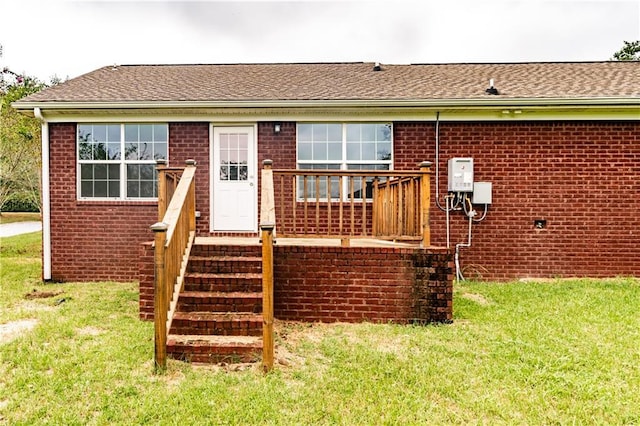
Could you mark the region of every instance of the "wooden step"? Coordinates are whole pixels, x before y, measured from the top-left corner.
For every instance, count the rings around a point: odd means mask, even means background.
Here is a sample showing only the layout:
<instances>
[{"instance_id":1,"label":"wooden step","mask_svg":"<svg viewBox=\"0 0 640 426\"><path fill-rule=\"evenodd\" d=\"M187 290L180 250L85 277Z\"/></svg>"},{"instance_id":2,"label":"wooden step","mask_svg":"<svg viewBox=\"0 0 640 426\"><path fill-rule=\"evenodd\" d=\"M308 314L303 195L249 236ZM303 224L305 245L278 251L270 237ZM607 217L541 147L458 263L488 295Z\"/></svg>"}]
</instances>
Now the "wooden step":
<instances>
[{"instance_id":1,"label":"wooden step","mask_svg":"<svg viewBox=\"0 0 640 426\"><path fill-rule=\"evenodd\" d=\"M228 312L184 312L179 311L174 314L170 334L181 335L215 335L238 336L258 336L262 335L263 316L260 314Z\"/></svg>"},{"instance_id":2,"label":"wooden step","mask_svg":"<svg viewBox=\"0 0 640 426\"><path fill-rule=\"evenodd\" d=\"M185 278L184 291L223 292L258 292L262 290L262 273L212 273L190 272L185 274Z\"/></svg>"},{"instance_id":3,"label":"wooden step","mask_svg":"<svg viewBox=\"0 0 640 426\"><path fill-rule=\"evenodd\" d=\"M253 336L214 336L192 335L175 335L169 334L167 342L167 355L171 358L196 363L219 363L224 362L229 363L250 362L254 362L260 359L262 348L262 338Z\"/></svg>"},{"instance_id":4,"label":"wooden step","mask_svg":"<svg viewBox=\"0 0 640 426\"><path fill-rule=\"evenodd\" d=\"M261 257L253 256L202 256L192 255L189 259L189 272L210 273L261 273L262 267L262 261Z\"/></svg>"},{"instance_id":5,"label":"wooden step","mask_svg":"<svg viewBox=\"0 0 640 426\"><path fill-rule=\"evenodd\" d=\"M184 291L179 295L178 312L194 312L198 311L211 312L237 312L262 313L262 292L213 292L191 291Z\"/></svg>"}]
</instances>

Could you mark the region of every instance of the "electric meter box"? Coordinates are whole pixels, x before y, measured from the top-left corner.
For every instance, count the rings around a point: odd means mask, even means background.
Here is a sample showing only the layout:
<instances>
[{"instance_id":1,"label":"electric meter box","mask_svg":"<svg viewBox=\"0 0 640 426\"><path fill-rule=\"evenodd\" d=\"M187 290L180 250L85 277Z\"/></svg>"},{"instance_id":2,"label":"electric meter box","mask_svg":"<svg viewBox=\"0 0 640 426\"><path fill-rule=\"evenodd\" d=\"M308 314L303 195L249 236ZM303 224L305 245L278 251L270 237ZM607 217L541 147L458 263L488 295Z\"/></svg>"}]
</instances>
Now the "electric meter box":
<instances>
[{"instance_id":1,"label":"electric meter box","mask_svg":"<svg viewBox=\"0 0 640 426\"><path fill-rule=\"evenodd\" d=\"M452 158L448 160L448 192L473 192L474 186L474 175L473 158L469 157L460 157L456 158Z\"/></svg>"}]
</instances>

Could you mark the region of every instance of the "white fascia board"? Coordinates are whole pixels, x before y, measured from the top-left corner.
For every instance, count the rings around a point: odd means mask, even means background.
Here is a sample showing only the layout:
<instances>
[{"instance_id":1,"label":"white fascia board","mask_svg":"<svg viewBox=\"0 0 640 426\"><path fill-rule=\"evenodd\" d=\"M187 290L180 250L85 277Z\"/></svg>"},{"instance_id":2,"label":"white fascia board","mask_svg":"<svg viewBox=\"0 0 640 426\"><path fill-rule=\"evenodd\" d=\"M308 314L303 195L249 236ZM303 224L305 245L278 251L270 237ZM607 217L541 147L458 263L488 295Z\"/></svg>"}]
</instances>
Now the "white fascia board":
<instances>
[{"instance_id":1,"label":"white fascia board","mask_svg":"<svg viewBox=\"0 0 640 426\"><path fill-rule=\"evenodd\" d=\"M504 98L444 99L374 100L309 100L235 101L158 101L136 102L18 102L11 104L17 109L23 111L32 110L37 107L48 110L64 109L69 110L104 109L167 109L179 108L183 109L202 108L289 108L326 107L332 108L349 107L433 107L440 108L463 107L480 107L555 106L576 106L619 105L640 105L640 97L597 97L595 98Z\"/></svg>"},{"instance_id":2,"label":"white fascia board","mask_svg":"<svg viewBox=\"0 0 640 426\"><path fill-rule=\"evenodd\" d=\"M367 102L358 100L332 101L215 102L106 103L51 103L47 102L18 104L21 111L33 113L35 108L40 108L49 122L183 122L187 121L241 123L260 121L367 121L378 120L401 121L433 121L438 113L441 121L478 121L511 120L515 121L546 120L640 120L640 98L581 98L577 99L486 99L434 101L430 100L408 100ZM22 110L28 106L33 106L32 110Z\"/></svg>"}]
</instances>

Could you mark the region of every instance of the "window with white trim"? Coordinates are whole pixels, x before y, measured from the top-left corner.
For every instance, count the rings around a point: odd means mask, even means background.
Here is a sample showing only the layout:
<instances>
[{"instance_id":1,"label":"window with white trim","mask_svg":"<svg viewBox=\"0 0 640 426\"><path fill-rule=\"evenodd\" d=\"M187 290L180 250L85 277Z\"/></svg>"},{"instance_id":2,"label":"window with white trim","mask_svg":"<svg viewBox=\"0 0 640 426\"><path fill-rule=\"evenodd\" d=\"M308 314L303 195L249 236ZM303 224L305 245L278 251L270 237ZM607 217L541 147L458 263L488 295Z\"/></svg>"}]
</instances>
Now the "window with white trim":
<instances>
[{"instance_id":1,"label":"window with white trim","mask_svg":"<svg viewBox=\"0 0 640 426\"><path fill-rule=\"evenodd\" d=\"M297 167L302 170L390 170L392 163L392 127L390 123L297 123ZM327 199L328 183L329 178L323 177L319 178L317 195L315 178L307 178L306 193L307 199ZM331 199L339 200L340 188L338 177L332 177L330 185L331 189ZM361 180L356 178L353 182L354 199L362 200L363 193ZM351 189L349 179L343 179L343 198L349 198ZM300 178L298 184L298 198L303 199L305 193L304 180ZM372 194L371 185L372 179L368 178L364 193L366 199L371 199Z\"/></svg>"},{"instance_id":2,"label":"window with white trim","mask_svg":"<svg viewBox=\"0 0 640 426\"><path fill-rule=\"evenodd\" d=\"M167 159L168 147L168 124L77 124L78 175L78 198L83 199L107 199L111 200L134 199L150 199L157 198L157 183L156 160Z\"/></svg>"}]
</instances>

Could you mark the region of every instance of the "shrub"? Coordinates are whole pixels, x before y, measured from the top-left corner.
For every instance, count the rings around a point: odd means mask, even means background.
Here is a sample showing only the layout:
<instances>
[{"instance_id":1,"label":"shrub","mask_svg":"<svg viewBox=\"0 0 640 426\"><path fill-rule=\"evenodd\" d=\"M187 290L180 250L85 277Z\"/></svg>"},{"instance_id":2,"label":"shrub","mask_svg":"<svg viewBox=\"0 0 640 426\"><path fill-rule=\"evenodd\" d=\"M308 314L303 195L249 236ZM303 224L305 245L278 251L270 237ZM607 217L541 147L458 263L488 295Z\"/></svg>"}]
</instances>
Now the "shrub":
<instances>
[{"instance_id":1,"label":"shrub","mask_svg":"<svg viewBox=\"0 0 640 426\"><path fill-rule=\"evenodd\" d=\"M0 210L3 212L40 212L39 207L34 203L30 197L23 193L18 192L10 195L2 206L0 206Z\"/></svg>"}]
</instances>

